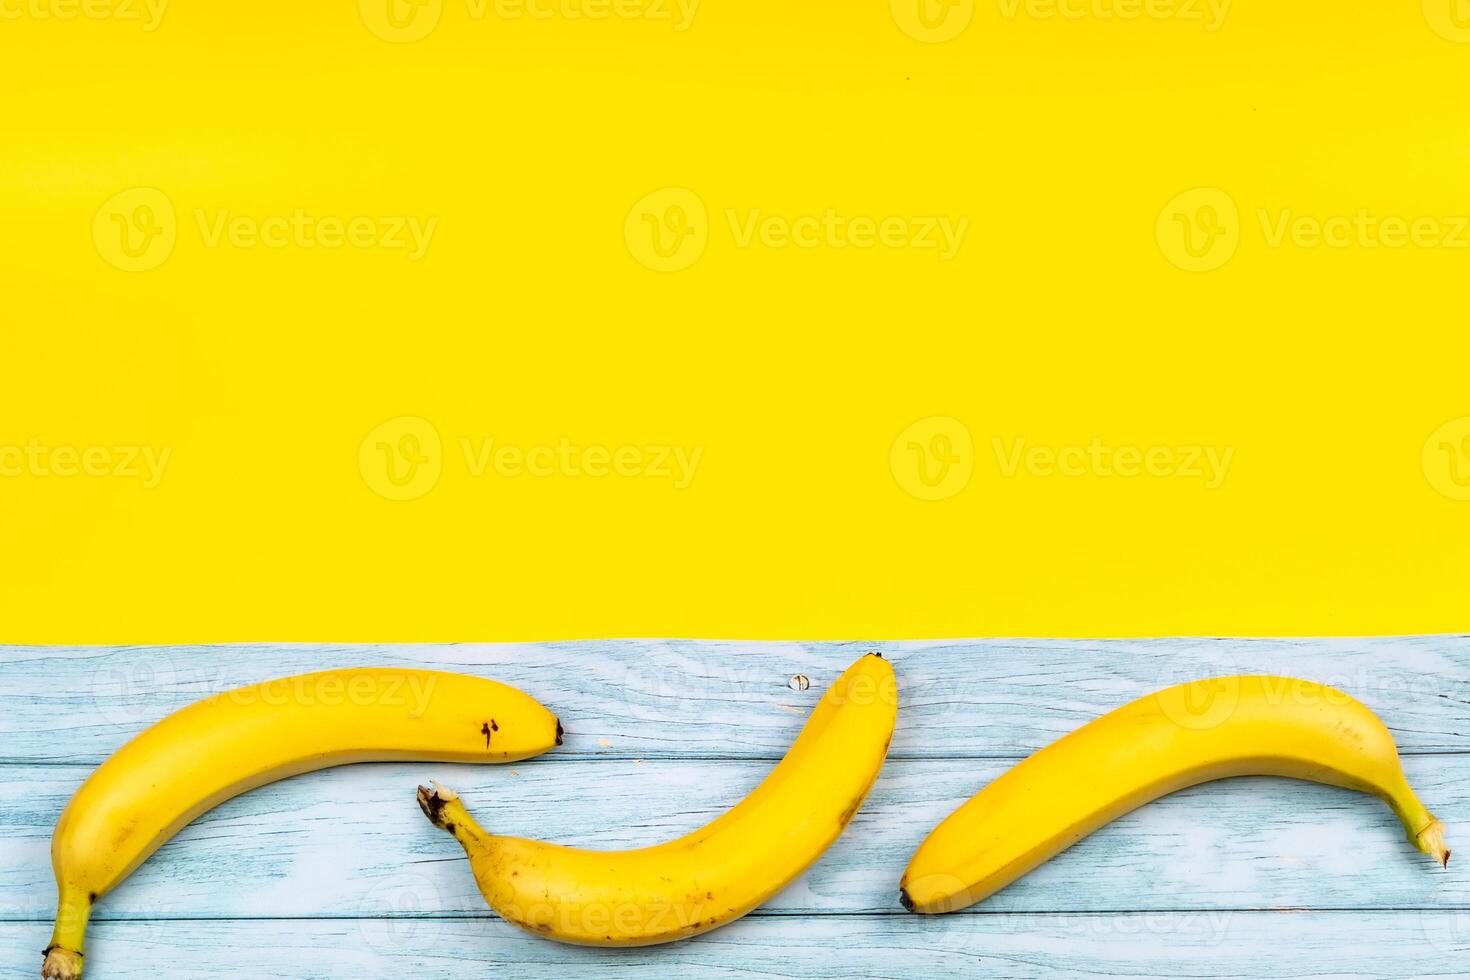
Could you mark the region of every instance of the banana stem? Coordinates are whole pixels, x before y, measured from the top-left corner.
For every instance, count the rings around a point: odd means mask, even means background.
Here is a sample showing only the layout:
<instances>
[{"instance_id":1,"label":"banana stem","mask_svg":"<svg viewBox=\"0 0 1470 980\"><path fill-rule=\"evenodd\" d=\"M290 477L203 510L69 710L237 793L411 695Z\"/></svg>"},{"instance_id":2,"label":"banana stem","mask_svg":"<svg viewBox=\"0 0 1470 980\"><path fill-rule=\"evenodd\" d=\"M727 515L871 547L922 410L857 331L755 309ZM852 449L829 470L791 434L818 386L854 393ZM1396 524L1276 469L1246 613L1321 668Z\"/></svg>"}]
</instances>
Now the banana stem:
<instances>
[{"instance_id":1,"label":"banana stem","mask_svg":"<svg viewBox=\"0 0 1470 980\"><path fill-rule=\"evenodd\" d=\"M48 980L79 980L82 972L84 938L91 909L91 897L82 895L70 887L62 886L60 890L56 920L51 940L46 950L41 975Z\"/></svg>"},{"instance_id":2,"label":"banana stem","mask_svg":"<svg viewBox=\"0 0 1470 980\"><path fill-rule=\"evenodd\" d=\"M421 809L434 825L450 833L468 850L483 843L484 831L468 812L455 792L436 783L433 788L418 786L417 797Z\"/></svg>"}]
</instances>

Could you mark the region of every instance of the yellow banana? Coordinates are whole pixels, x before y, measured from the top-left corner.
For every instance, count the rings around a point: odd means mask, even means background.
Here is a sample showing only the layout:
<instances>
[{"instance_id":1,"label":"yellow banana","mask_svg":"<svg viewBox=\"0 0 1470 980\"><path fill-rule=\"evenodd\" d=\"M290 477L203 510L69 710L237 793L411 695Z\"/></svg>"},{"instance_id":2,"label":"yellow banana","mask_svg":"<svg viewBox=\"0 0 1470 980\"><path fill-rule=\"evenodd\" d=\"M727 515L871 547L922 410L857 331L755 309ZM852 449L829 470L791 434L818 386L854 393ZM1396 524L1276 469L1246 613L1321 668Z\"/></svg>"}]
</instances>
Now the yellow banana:
<instances>
[{"instance_id":1,"label":"yellow banana","mask_svg":"<svg viewBox=\"0 0 1470 980\"><path fill-rule=\"evenodd\" d=\"M897 691L892 667L878 655L870 654L851 666L825 694L787 755L747 798L707 826L663 845L622 852L584 850L488 833L473 820L455 794L442 788L419 788L419 803L432 822L453 834L467 852L478 886L489 904L505 919L532 933L568 943L605 946L633 946L668 942L714 929L749 912L794 880L838 838L863 802L881 768L896 721Z\"/></svg>"},{"instance_id":2,"label":"yellow banana","mask_svg":"<svg viewBox=\"0 0 1470 980\"><path fill-rule=\"evenodd\" d=\"M1211 780L1242 775L1286 776L1349 788L1378 796L1395 812L1413 845L1444 864L1449 859L1441 825L1420 803L1406 781L1392 737L1383 723L1365 706L1345 694L1309 681L1269 676L1235 676L1192 682L1145 696L1098 719L1059 740L1007 771L938 825L916 851L900 884L900 901L909 910L924 913L951 912L979 902L1117 817L1166 794Z\"/></svg>"},{"instance_id":3,"label":"yellow banana","mask_svg":"<svg viewBox=\"0 0 1470 980\"><path fill-rule=\"evenodd\" d=\"M52 858L59 893L56 925L41 973L51 980L75 980L81 973L84 934L92 905L195 817L242 792L298 774L347 763L399 760L509 762L537 755L560 743L562 730L555 716L524 692L493 681L454 673L383 668L334 670L285 678L216 695L184 708L143 731L102 764L77 791L61 815L53 833Z\"/></svg>"}]
</instances>

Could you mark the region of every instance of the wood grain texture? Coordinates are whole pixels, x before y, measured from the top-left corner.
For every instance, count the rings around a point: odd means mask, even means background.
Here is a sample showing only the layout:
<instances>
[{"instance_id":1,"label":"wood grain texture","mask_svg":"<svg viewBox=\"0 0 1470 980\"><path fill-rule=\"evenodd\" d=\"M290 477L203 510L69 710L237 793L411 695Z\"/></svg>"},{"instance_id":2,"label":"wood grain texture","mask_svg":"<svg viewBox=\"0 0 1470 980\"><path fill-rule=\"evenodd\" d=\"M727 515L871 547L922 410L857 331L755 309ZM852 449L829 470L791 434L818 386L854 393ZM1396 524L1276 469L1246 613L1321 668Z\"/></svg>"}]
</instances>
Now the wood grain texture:
<instances>
[{"instance_id":1,"label":"wood grain texture","mask_svg":"<svg viewBox=\"0 0 1470 980\"><path fill-rule=\"evenodd\" d=\"M894 905L895 883L914 847L938 820L1018 758L1124 701L1183 678L1261 670L1322 679L1360 697L1384 717L1404 751L1409 778L1459 843L1470 830L1470 639L1440 637L1361 640L763 644L678 641L402 647L0 648L0 978L35 976L55 897L47 853L54 815L95 764L151 721L206 694L271 676L375 662L469 671L519 685L561 714L570 734L562 750L510 767L366 765L303 776L236 798L187 828L99 906L88 977L203 976L665 976L961 976L1470 977L1470 862L1438 870L1408 845L1385 806L1360 794L1285 780L1238 779L1192 789L1128 815L975 909L935 919L908 915ZM434 776L459 789L490 828L586 846L629 847L670 838L712 819L756 784L784 750L829 680L870 647L894 659L903 690L899 734L875 792L839 843L800 880L750 918L687 943L638 951L581 950L525 937L485 912L459 848L425 822L411 799L415 783ZM787 687L793 673L811 678L808 691Z\"/></svg>"},{"instance_id":2,"label":"wood grain texture","mask_svg":"<svg viewBox=\"0 0 1470 980\"><path fill-rule=\"evenodd\" d=\"M865 650L880 649L894 662L901 684L901 715L891 755L896 758L1018 758L1135 697L1182 680L1221 674L1260 672L1304 677L1341 688L1381 713L1405 753L1470 751L1470 636L1331 640L963 641L884 643L768 643L649 640L565 643L395 646L247 645L202 647L66 648L0 647L0 743L5 760L95 764L156 718L211 693L273 677L333 667L376 664L438 668L486 675L522 688L562 716L570 737L559 757L675 758L779 758L824 687ZM811 690L795 693L786 684L797 673L810 678Z\"/></svg>"},{"instance_id":3,"label":"wood grain texture","mask_svg":"<svg viewBox=\"0 0 1470 980\"><path fill-rule=\"evenodd\" d=\"M1470 916L1452 912L1234 913L1171 912L1105 916L1005 915L950 917L817 916L809 919L748 917L712 933L670 946L614 950L566 946L523 934L500 920L313 920L98 923L89 976L301 978L506 977L522 980L561 980L568 977L627 978L690 976L736 980L958 977L1017 978L1227 978L1231 980L1357 978L1417 980L1470 977ZM34 978L40 959L34 935L18 924L0 924L0 980Z\"/></svg>"},{"instance_id":4,"label":"wood grain texture","mask_svg":"<svg viewBox=\"0 0 1470 980\"><path fill-rule=\"evenodd\" d=\"M740 761L646 762L582 760L559 764L524 762L513 767L370 765L337 769L268 786L229 802L187 828L106 899L98 914L107 918L369 915L378 910L468 914L485 909L460 848L425 821L412 798L416 783L435 776L461 792L484 824L498 832L601 848L637 847L680 836L721 814L760 781L770 764ZM1243 778L1195 788L1134 812L970 911L1089 911L1178 909L1470 907L1470 861L1442 869L1410 846L1388 808L1364 794L1288 780ZM896 903L897 882L910 855L932 827L1006 766L998 761L897 760L889 763L872 794L844 836L811 870L760 911L767 914L903 913ZM0 918L49 918L55 896L47 857L51 823L85 770L65 768L66 784L38 768L6 772L0 811L6 830L0 892L9 898ZM1423 797L1451 828L1470 827L1470 756L1410 757L1408 773Z\"/></svg>"}]
</instances>

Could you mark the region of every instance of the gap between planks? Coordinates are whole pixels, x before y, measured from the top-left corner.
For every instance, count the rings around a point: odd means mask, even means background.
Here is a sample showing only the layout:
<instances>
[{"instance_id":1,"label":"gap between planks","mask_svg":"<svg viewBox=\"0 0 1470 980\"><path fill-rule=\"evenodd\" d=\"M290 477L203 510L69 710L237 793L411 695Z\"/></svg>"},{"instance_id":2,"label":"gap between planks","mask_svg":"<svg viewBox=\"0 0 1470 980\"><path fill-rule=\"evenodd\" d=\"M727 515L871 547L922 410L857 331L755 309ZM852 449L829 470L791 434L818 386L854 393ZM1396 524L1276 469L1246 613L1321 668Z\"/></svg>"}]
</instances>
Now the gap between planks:
<instances>
[{"instance_id":1,"label":"gap between planks","mask_svg":"<svg viewBox=\"0 0 1470 980\"><path fill-rule=\"evenodd\" d=\"M1332 907L1146 908L1142 909L1086 910L1051 909L1039 910L967 911L949 914L952 919L987 917L993 919L1076 918L1153 915L1189 917L1235 915L1301 915L1396 914L1415 915L1434 914L1455 915L1470 911L1470 906L1416 907L1408 906L1338 906ZM289 916L255 915L110 917L101 913L90 915L89 922L114 924L192 922L261 922L476 921L502 921L498 914L488 910L483 913L437 913L369 916L363 915L301 915ZM815 917L851 919L893 919L939 921L945 916L922 916L896 908L891 912L828 910L785 910L759 907L739 918L802 919ZM0 925L52 924L55 916L21 917L0 919Z\"/></svg>"},{"instance_id":2,"label":"gap between planks","mask_svg":"<svg viewBox=\"0 0 1470 980\"><path fill-rule=\"evenodd\" d=\"M521 761L525 764L534 763L541 765L563 762L632 762L641 761L747 763L780 761L784 756L780 754L754 755L692 754L670 754L662 752L630 753L601 752L597 753L575 752L553 752ZM940 761L1021 762L1031 755L974 753L934 754L890 753L885 761L914 761L919 762ZM0 769L25 767L80 768L97 768L104 760L62 760L21 757L0 757ZM1400 758L1470 757L1470 750L1435 750L1399 751Z\"/></svg>"}]
</instances>

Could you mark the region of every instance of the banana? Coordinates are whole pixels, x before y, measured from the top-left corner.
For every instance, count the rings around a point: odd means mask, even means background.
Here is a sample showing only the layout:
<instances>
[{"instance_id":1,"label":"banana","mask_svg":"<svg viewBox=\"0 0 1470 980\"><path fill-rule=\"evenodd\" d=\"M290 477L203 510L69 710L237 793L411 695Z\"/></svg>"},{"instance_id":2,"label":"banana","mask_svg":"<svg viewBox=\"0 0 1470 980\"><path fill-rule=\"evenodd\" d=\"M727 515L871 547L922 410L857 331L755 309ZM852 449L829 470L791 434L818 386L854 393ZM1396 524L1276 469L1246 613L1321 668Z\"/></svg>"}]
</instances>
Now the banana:
<instances>
[{"instance_id":1,"label":"banana","mask_svg":"<svg viewBox=\"0 0 1470 980\"><path fill-rule=\"evenodd\" d=\"M58 820L51 845L58 891L58 915L41 974L49 980L76 980L82 971L84 933L93 904L185 825L209 809L245 791L298 774L347 763L399 760L509 762L537 755L560 743L562 732L556 717L524 692L493 681L454 673L384 668L334 670L285 678L216 695L184 708L140 733L99 767L76 792Z\"/></svg>"},{"instance_id":2,"label":"banana","mask_svg":"<svg viewBox=\"0 0 1470 980\"><path fill-rule=\"evenodd\" d=\"M630 851L594 851L489 834L474 821L456 795L445 788L419 788L418 799L426 815L437 826L453 834L467 852L476 881L487 902L501 917L534 934L578 945L633 946L668 942L708 931L744 915L787 885L829 848L861 806L881 769L897 717L897 684L890 664L872 653L851 666L825 694L786 756L749 796L707 826L666 844Z\"/></svg>"},{"instance_id":3,"label":"banana","mask_svg":"<svg viewBox=\"0 0 1470 980\"><path fill-rule=\"evenodd\" d=\"M1269 676L1234 676L1187 683L1136 700L1067 735L1010 769L940 823L916 851L900 884L900 900L908 910L927 914L954 911L981 901L1112 820L1168 793L1215 779L1246 775L1286 776L1358 790L1381 798L1402 822L1410 842L1442 864L1449 862L1441 824L1423 807L1407 783L1389 730L1368 708L1345 694L1309 681Z\"/></svg>"}]
</instances>

